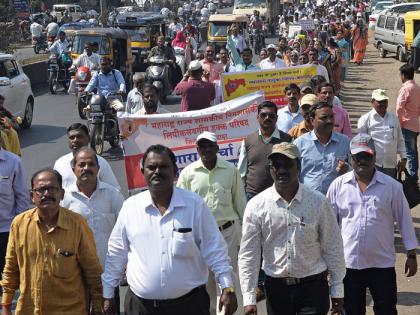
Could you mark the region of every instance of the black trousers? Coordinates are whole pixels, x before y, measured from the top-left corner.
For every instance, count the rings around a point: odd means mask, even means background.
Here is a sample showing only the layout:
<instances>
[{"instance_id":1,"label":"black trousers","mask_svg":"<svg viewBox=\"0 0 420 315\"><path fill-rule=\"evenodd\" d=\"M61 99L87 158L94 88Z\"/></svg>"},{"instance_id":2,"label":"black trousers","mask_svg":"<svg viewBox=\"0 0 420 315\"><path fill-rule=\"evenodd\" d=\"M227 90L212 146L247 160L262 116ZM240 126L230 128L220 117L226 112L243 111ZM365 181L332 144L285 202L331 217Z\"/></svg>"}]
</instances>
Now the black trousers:
<instances>
[{"instance_id":1,"label":"black trousers","mask_svg":"<svg viewBox=\"0 0 420 315\"><path fill-rule=\"evenodd\" d=\"M265 283L267 311L267 315L325 315L328 313L330 304L329 295L329 288L327 280L323 277L295 285L287 285L280 281L279 279L266 276Z\"/></svg>"},{"instance_id":2,"label":"black trousers","mask_svg":"<svg viewBox=\"0 0 420 315\"><path fill-rule=\"evenodd\" d=\"M397 301L397 294L396 275L395 268L370 268L366 269L358 270L348 268L344 280L345 298L344 305L347 315L361 315L366 313L366 289L369 288L374 304L373 308L375 315L396 315L397 313L396 305Z\"/></svg>"},{"instance_id":3,"label":"black trousers","mask_svg":"<svg viewBox=\"0 0 420 315\"><path fill-rule=\"evenodd\" d=\"M7 247L8 240L9 236L9 232L3 232L1 233L0 234L0 273L2 274L4 269L5 263L5 259Z\"/></svg>"},{"instance_id":4,"label":"black trousers","mask_svg":"<svg viewBox=\"0 0 420 315\"><path fill-rule=\"evenodd\" d=\"M376 165L376 169L385 174L397 180L397 169L395 168L385 168L377 166Z\"/></svg>"},{"instance_id":5,"label":"black trousers","mask_svg":"<svg viewBox=\"0 0 420 315\"><path fill-rule=\"evenodd\" d=\"M129 287L125 298L124 309L126 315L210 315L210 299L204 285L187 294L186 297L177 299L177 302L166 305L156 305L150 300L143 299L135 295Z\"/></svg>"}]
</instances>

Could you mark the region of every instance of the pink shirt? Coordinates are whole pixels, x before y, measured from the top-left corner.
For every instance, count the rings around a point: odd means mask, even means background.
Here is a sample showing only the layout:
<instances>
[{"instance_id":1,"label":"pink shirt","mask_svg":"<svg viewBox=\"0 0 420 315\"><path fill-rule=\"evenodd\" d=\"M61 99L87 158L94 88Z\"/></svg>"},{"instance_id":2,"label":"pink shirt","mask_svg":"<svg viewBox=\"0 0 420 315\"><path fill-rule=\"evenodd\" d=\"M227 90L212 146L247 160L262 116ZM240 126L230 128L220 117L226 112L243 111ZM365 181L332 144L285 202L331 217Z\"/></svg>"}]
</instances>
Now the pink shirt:
<instances>
[{"instance_id":1,"label":"pink shirt","mask_svg":"<svg viewBox=\"0 0 420 315\"><path fill-rule=\"evenodd\" d=\"M420 87L412 80L407 80L402 86L399 92L396 105L396 113L398 118L400 122L401 128L407 129L416 132L420 132L420 124L419 120L420 114Z\"/></svg>"},{"instance_id":2,"label":"pink shirt","mask_svg":"<svg viewBox=\"0 0 420 315\"><path fill-rule=\"evenodd\" d=\"M203 70L205 70L210 73L209 82L214 83L215 80L220 80L220 74L221 72L222 74L224 65L223 64L212 62L214 63L210 63L205 60L201 60L202 66L203 66Z\"/></svg>"},{"instance_id":3,"label":"pink shirt","mask_svg":"<svg viewBox=\"0 0 420 315\"><path fill-rule=\"evenodd\" d=\"M345 135L351 139L353 137L352 132L351 126L348 113L345 109L336 105L333 106L334 118L334 130L339 133L341 133Z\"/></svg>"}]
</instances>

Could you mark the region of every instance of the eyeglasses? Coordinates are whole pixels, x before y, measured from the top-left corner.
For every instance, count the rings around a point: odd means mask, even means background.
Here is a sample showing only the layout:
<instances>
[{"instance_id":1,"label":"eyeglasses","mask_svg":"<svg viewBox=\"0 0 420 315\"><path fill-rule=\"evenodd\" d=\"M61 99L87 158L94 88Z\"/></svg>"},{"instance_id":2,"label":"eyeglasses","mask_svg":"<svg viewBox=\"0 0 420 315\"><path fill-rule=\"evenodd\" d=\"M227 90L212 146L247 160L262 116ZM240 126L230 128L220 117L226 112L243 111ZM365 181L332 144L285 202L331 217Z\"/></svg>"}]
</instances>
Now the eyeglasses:
<instances>
[{"instance_id":1,"label":"eyeglasses","mask_svg":"<svg viewBox=\"0 0 420 315\"><path fill-rule=\"evenodd\" d=\"M269 113L262 112L258 114L260 115L259 116L263 119L266 119L267 117L271 119L275 119L277 116L277 114L275 113Z\"/></svg>"},{"instance_id":2,"label":"eyeglasses","mask_svg":"<svg viewBox=\"0 0 420 315\"><path fill-rule=\"evenodd\" d=\"M38 195L41 196L48 192L51 194L55 194L59 192L57 191L60 191L60 188L53 186L49 187L43 187L32 189L32 192L34 192Z\"/></svg>"}]
</instances>

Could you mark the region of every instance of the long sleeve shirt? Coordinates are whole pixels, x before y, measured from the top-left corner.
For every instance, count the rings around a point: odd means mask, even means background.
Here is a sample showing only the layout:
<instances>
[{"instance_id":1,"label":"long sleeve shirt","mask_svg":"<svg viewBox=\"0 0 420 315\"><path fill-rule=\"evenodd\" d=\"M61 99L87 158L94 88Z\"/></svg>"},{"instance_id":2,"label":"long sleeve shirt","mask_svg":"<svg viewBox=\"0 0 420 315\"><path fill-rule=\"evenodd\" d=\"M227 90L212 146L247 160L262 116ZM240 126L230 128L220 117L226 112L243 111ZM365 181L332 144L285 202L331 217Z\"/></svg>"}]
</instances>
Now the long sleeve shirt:
<instances>
[{"instance_id":1,"label":"long sleeve shirt","mask_svg":"<svg viewBox=\"0 0 420 315\"><path fill-rule=\"evenodd\" d=\"M16 155L3 149L0 146L0 233L9 231L13 218L20 213L30 208L31 204L29 198L29 191L26 185L26 177L21 159Z\"/></svg>"},{"instance_id":2,"label":"long sleeve shirt","mask_svg":"<svg viewBox=\"0 0 420 315\"><path fill-rule=\"evenodd\" d=\"M174 187L169 207L162 216L151 198L149 191L145 191L131 197L125 201L109 241L108 250L104 273L102 277L105 298L111 298L125 269L129 286L135 295L147 299L173 299L183 296L193 289L206 283L208 279L208 268L214 273L217 281L221 288L232 286L232 268L229 263L227 246L208 207L203 199L196 194ZM192 229L183 233L179 229Z\"/></svg>"},{"instance_id":3,"label":"long sleeve shirt","mask_svg":"<svg viewBox=\"0 0 420 315\"><path fill-rule=\"evenodd\" d=\"M73 67L74 66L78 68L84 66L88 67L91 71L99 69L100 61L100 57L97 53L92 53L89 57L85 52L79 56L73 63Z\"/></svg>"},{"instance_id":4,"label":"long sleeve shirt","mask_svg":"<svg viewBox=\"0 0 420 315\"><path fill-rule=\"evenodd\" d=\"M62 175L63 183L63 187L65 188L71 185L76 181L76 177L71 167L71 162L73 159L73 153L70 152L57 160L54 165L54 169L58 171ZM99 166L98 179L103 182L107 183L119 190L122 190L113 172L111 167L107 161L101 156L97 155Z\"/></svg>"},{"instance_id":5,"label":"long sleeve shirt","mask_svg":"<svg viewBox=\"0 0 420 315\"><path fill-rule=\"evenodd\" d=\"M412 80L407 80L402 86L399 92L396 105L396 113L399 120L402 128L410 130L414 132L420 132L420 87Z\"/></svg>"},{"instance_id":6,"label":"long sleeve shirt","mask_svg":"<svg viewBox=\"0 0 420 315\"><path fill-rule=\"evenodd\" d=\"M331 296L338 298L344 296L343 280L345 273L343 246L339 228L330 206L328 199L318 192L300 184L296 194L290 203L284 200L273 186L263 191L248 202L243 219L243 233L239 255L239 274L244 302L244 305L256 305L256 297L255 290L258 280L258 268L260 261L262 247L262 268L268 276L278 278L290 277L301 278L321 273L328 269L331 276Z\"/></svg>"},{"instance_id":7,"label":"long sleeve shirt","mask_svg":"<svg viewBox=\"0 0 420 315\"><path fill-rule=\"evenodd\" d=\"M277 128L282 131L287 133L289 130L298 124L303 121L303 116L299 111L294 113L290 111L289 107L285 106L279 110L278 111Z\"/></svg>"},{"instance_id":8,"label":"long sleeve shirt","mask_svg":"<svg viewBox=\"0 0 420 315\"><path fill-rule=\"evenodd\" d=\"M93 304L94 310L101 311L102 293L101 277L102 269L96 254L95 241L92 233L83 217L64 208L60 208L56 227L47 232L41 226L37 208L34 208L23 213L16 217L11 226L2 283L3 290L2 303L7 304L12 303L15 291L20 289L20 296L16 308L16 314L25 315L39 314L48 315L61 314L65 315L82 314L87 314L86 294L88 294Z\"/></svg>"},{"instance_id":9,"label":"long sleeve shirt","mask_svg":"<svg viewBox=\"0 0 420 315\"><path fill-rule=\"evenodd\" d=\"M242 220L243 215L247 201L246 198L243 183L238 170L230 163L218 158L215 166L211 171L205 167L200 159L189 165L181 171L177 183L178 187L194 192L200 195L205 201L208 206L211 210L219 226L229 221L236 220Z\"/></svg>"},{"instance_id":10,"label":"long sleeve shirt","mask_svg":"<svg viewBox=\"0 0 420 315\"><path fill-rule=\"evenodd\" d=\"M334 119L334 130L339 133L341 133L345 135L351 139L352 137L352 132L351 125L348 113L343 107L338 106L334 105L333 107Z\"/></svg>"},{"instance_id":11,"label":"long sleeve shirt","mask_svg":"<svg viewBox=\"0 0 420 315\"><path fill-rule=\"evenodd\" d=\"M333 132L329 141L325 146L318 139L314 131L312 131L296 139L294 142L298 148L302 157L301 162L302 167L300 177L300 181L315 190L319 191L325 195L332 181L340 175L336 170L337 165L339 160L345 160L349 161L349 138L339 133Z\"/></svg>"},{"instance_id":12,"label":"long sleeve shirt","mask_svg":"<svg viewBox=\"0 0 420 315\"><path fill-rule=\"evenodd\" d=\"M397 165L397 152L401 158L406 158L406 148L401 128L398 119L395 114L388 112L382 118L373 108L370 112L361 116L358 122L358 133L365 133L370 135L374 141L375 145L376 159L376 165L385 168L395 168Z\"/></svg>"},{"instance_id":13,"label":"long sleeve shirt","mask_svg":"<svg viewBox=\"0 0 420 315\"><path fill-rule=\"evenodd\" d=\"M64 52L68 52L69 48L69 42L65 39L64 41L58 40L54 42L51 46L49 50L52 54L53 53L60 55Z\"/></svg>"},{"instance_id":14,"label":"long sleeve shirt","mask_svg":"<svg viewBox=\"0 0 420 315\"><path fill-rule=\"evenodd\" d=\"M113 93L117 93L118 91L125 92L126 87L124 79L120 71L113 68L109 73L105 74L101 71L95 73L89 83L85 90L86 92L90 92L94 89L97 88L99 95L107 97Z\"/></svg>"},{"instance_id":15,"label":"long sleeve shirt","mask_svg":"<svg viewBox=\"0 0 420 315\"><path fill-rule=\"evenodd\" d=\"M354 269L379 268L395 267L394 222L397 222L406 250L415 249L418 245L408 204L403 192L402 185L391 177L380 172L376 171L365 191L361 192L353 170L337 178L331 185L327 195L331 202L333 210L338 221L343 239L346 267Z\"/></svg>"},{"instance_id":16,"label":"long sleeve shirt","mask_svg":"<svg viewBox=\"0 0 420 315\"><path fill-rule=\"evenodd\" d=\"M94 235L96 244L97 253L102 267L104 267L108 245L108 241L113 228L115 224L120 210L124 201L123 195L115 188L106 183L98 181L96 189L90 197L81 192L75 182L70 186L65 188L65 194L64 198L61 202L61 206L66 208L83 216L86 220Z\"/></svg>"}]
</instances>

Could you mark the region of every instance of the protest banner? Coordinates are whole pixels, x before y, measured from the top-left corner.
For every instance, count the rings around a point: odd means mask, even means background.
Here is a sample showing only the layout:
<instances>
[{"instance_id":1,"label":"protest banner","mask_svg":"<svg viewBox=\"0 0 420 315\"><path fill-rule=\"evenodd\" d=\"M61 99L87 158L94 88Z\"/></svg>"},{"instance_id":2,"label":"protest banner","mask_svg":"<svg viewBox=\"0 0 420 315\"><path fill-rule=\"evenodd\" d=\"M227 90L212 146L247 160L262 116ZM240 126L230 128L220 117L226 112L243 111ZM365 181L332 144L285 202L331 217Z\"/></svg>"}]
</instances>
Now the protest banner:
<instances>
[{"instance_id":1,"label":"protest banner","mask_svg":"<svg viewBox=\"0 0 420 315\"><path fill-rule=\"evenodd\" d=\"M288 67L271 70L262 70L231 73L223 73L222 76L223 100L225 101L234 99L240 96L257 91L264 91L265 98L281 106L287 105L287 100L284 93L285 86L291 83L299 84L308 81L312 76L317 75L317 67L312 65L305 65L303 66Z\"/></svg>"},{"instance_id":2,"label":"protest banner","mask_svg":"<svg viewBox=\"0 0 420 315\"><path fill-rule=\"evenodd\" d=\"M289 24L288 34L288 38L293 38L300 33L301 29L302 29L300 25L298 24L291 24L290 26Z\"/></svg>"},{"instance_id":3,"label":"protest banner","mask_svg":"<svg viewBox=\"0 0 420 315\"><path fill-rule=\"evenodd\" d=\"M314 30L315 28L314 20L312 19L308 19L304 20L300 20L299 22L301 29L301 30L306 31Z\"/></svg>"},{"instance_id":4,"label":"protest banner","mask_svg":"<svg viewBox=\"0 0 420 315\"><path fill-rule=\"evenodd\" d=\"M174 113L170 113L150 115L132 116L122 114L118 116L120 129L125 138L123 145L126 175L129 192L133 193L147 187L145 180L141 171L141 161L146 150L150 145L159 144L167 146L175 153L178 169L182 169L199 158L195 145L197 136L205 131L213 132L217 135L219 148L219 157L237 165L241 141L251 133L258 130L259 126L256 118L257 114L257 105L264 100L264 94L260 91L202 110Z\"/></svg>"}]
</instances>

